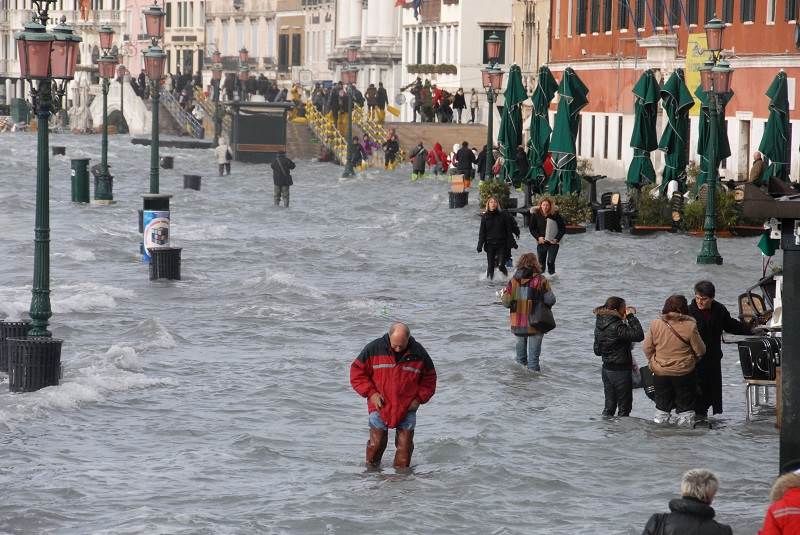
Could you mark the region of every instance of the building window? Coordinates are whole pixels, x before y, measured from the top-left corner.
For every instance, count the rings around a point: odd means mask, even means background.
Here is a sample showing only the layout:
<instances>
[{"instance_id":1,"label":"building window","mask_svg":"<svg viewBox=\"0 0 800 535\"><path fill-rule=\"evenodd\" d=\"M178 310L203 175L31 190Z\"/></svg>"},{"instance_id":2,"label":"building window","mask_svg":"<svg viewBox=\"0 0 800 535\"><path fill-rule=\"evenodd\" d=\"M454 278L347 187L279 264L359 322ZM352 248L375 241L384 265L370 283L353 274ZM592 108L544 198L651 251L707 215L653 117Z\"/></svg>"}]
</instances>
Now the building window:
<instances>
[{"instance_id":1,"label":"building window","mask_svg":"<svg viewBox=\"0 0 800 535\"><path fill-rule=\"evenodd\" d=\"M687 23L691 25L691 24L698 25L698 0L687 0Z\"/></svg>"},{"instance_id":2,"label":"building window","mask_svg":"<svg viewBox=\"0 0 800 535\"><path fill-rule=\"evenodd\" d=\"M478 45L483 51L483 63L485 64L489 62L484 44L487 39L493 34L495 34L501 39L500 51L498 61L499 64L505 64L506 44L506 28L496 28L492 29L483 27L483 39ZM435 40L434 45L435 47Z\"/></svg>"},{"instance_id":3,"label":"building window","mask_svg":"<svg viewBox=\"0 0 800 535\"><path fill-rule=\"evenodd\" d=\"M775 0L767 0L767 4L766 21L769 24L774 24L775 20L776 10Z\"/></svg>"},{"instance_id":4,"label":"building window","mask_svg":"<svg viewBox=\"0 0 800 535\"><path fill-rule=\"evenodd\" d=\"M416 32L416 64L423 64L422 58L422 54L423 50L422 41L423 36L421 31Z\"/></svg>"},{"instance_id":5,"label":"building window","mask_svg":"<svg viewBox=\"0 0 800 535\"><path fill-rule=\"evenodd\" d=\"M723 0L722 5L722 16L723 14L722 20L726 23L733 23L733 0Z\"/></svg>"},{"instance_id":6,"label":"building window","mask_svg":"<svg viewBox=\"0 0 800 535\"><path fill-rule=\"evenodd\" d=\"M284 72L288 70L289 58L289 36L285 34L281 34L278 38L278 70Z\"/></svg>"},{"instance_id":7,"label":"building window","mask_svg":"<svg viewBox=\"0 0 800 535\"><path fill-rule=\"evenodd\" d=\"M588 0L577 0L577 10L576 15L575 32L580 35L581 34L586 34L587 26L588 4Z\"/></svg>"},{"instance_id":8,"label":"building window","mask_svg":"<svg viewBox=\"0 0 800 535\"><path fill-rule=\"evenodd\" d=\"M432 45L432 54L431 52L432 60L431 64L437 64L437 45L438 29L433 29L431 33Z\"/></svg>"},{"instance_id":9,"label":"building window","mask_svg":"<svg viewBox=\"0 0 800 535\"><path fill-rule=\"evenodd\" d=\"M704 23L709 21L716 16L716 0L705 0L705 4Z\"/></svg>"},{"instance_id":10,"label":"building window","mask_svg":"<svg viewBox=\"0 0 800 535\"><path fill-rule=\"evenodd\" d=\"M797 20L797 0L786 0L785 7L785 11L784 16L786 21Z\"/></svg>"},{"instance_id":11,"label":"building window","mask_svg":"<svg viewBox=\"0 0 800 535\"><path fill-rule=\"evenodd\" d=\"M670 11L670 25L674 27L675 26L679 26L681 21L681 14L682 6L681 4L682 0L671 0Z\"/></svg>"},{"instance_id":12,"label":"building window","mask_svg":"<svg viewBox=\"0 0 800 535\"><path fill-rule=\"evenodd\" d=\"M628 0L620 0L618 7L618 29L624 29L628 27L628 14L630 9L630 5Z\"/></svg>"},{"instance_id":13,"label":"building window","mask_svg":"<svg viewBox=\"0 0 800 535\"><path fill-rule=\"evenodd\" d=\"M663 27L664 25L665 0L654 0L653 23L654 27Z\"/></svg>"},{"instance_id":14,"label":"building window","mask_svg":"<svg viewBox=\"0 0 800 535\"><path fill-rule=\"evenodd\" d=\"M612 0L604 0L603 13L603 31L607 32L611 31L612 27Z\"/></svg>"},{"instance_id":15,"label":"building window","mask_svg":"<svg viewBox=\"0 0 800 535\"><path fill-rule=\"evenodd\" d=\"M635 19L634 23L636 28L639 29L639 28L643 29L645 28L646 14L646 0L636 0L636 6Z\"/></svg>"},{"instance_id":16,"label":"building window","mask_svg":"<svg viewBox=\"0 0 800 535\"><path fill-rule=\"evenodd\" d=\"M172 3L166 3L165 8L165 27L170 28L172 27Z\"/></svg>"},{"instance_id":17,"label":"building window","mask_svg":"<svg viewBox=\"0 0 800 535\"><path fill-rule=\"evenodd\" d=\"M741 14L740 12L742 22L751 22L755 20L755 0L741 0L740 7L741 5Z\"/></svg>"},{"instance_id":18,"label":"building window","mask_svg":"<svg viewBox=\"0 0 800 535\"><path fill-rule=\"evenodd\" d=\"M618 117L617 132L617 160L621 161L622 159L623 122L623 118L621 115Z\"/></svg>"},{"instance_id":19,"label":"building window","mask_svg":"<svg viewBox=\"0 0 800 535\"><path fill-rule=\"evenodd\" d=\"M298 66L302 65L302 55L301 57L302 45L301 47L302 38L301 34L293 34L292 37L292 66Z\"/></svg>"},{"instance_id":20,"label":"building window","mask_svg":"<svg viewBox=\"0 0 800 535\"><path fill-rule=\"evenodd\" d=\"M600 0L591 0L591 25L590 29L592 33L596 33L599 31L600 15Z\"/></svg>"},{"instance_id":21,"label":"building window","mask_svg":"<svg viewBox=\"0 0 800 535\"><path fill-rule=\"evenodd\" d=\"M251 26L251 46L250 53L254 58L259 56L258 22L254 22Z\"/></svg>"}]
</instances>

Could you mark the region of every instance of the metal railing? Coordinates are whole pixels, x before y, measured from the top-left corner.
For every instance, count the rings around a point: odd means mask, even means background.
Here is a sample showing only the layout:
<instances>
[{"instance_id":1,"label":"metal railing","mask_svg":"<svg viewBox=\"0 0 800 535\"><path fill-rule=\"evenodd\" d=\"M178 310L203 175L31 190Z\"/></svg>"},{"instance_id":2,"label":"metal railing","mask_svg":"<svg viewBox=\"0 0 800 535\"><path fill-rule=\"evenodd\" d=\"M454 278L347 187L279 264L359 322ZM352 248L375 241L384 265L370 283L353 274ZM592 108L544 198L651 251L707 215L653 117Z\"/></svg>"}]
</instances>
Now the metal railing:
<instances>
[{"instance_id":1,"label":"metal railing","mask_svg":"<svg viewBox=\"0 0 800 535\"><path fill-rule=\"evenodd\" d=\"M199 105L204 112L206 116L213 120L215 116L216 107L214 102L206 96L200 87L194 87L194 93L195 105ZM221 133L224 137L229 138L232 127L232 119L227 113L223 115L222 122L222 131Z\"/></svg>"},{"instance_id":2,"label":"metal railing","mask_svg":"<svg viewBox=\"0 0 800 535\"><path fill-rule=\"evenodd\" d=\"M192 115L183 110L171 92L161 87L160 94L160 101L177 122L181 129L194 137L199 139L203 137L204 133L203 125Z\"/></svg>"},{"instance_id":3,"label":"metal railing","mask_svg":"<svg viewBox=\"0 0 800 535\"><path fill-rule=\"evenodd\" d=\"M383 125L374 120L370 119L367 113L362 106L353 105L353 123L359 127L363 133L369 136L372 141L381 144L388 139L388 132ZM406 152L401 149L397 157L399 161L403 160Z\"/></svg>"},{"instance_id":4,"label":"metal railing","mask_svg":"<svg viewBox=\"0 0 800 535\"><path fill-rule=\"evenodd\" d=\"M305 105L307 123L321 143L334 153L339 163L343 165L347 158L347 145L345 139L333 123L330 118L320 113L309 100Z\"/></svg>"}]
</instances>

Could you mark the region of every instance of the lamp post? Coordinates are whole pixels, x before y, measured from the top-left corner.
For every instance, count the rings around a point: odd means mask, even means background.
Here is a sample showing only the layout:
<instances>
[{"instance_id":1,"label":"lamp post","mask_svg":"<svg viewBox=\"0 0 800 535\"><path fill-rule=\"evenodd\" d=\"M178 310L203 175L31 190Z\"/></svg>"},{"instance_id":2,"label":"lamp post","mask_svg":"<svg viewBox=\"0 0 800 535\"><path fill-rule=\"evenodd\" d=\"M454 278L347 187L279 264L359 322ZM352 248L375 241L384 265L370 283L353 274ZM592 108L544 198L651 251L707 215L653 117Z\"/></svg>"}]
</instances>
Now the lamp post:
<instances>
[{"instance_id":1,"label":"lamp post","mask_svg":"<svg viewBox=\"0 0 800 535\"><path fill-rule=\"evenodd\" d=\"M246 84L249 78L249 67L248 63L249 59L249 52L244 46L238 51L239 59L239 65L238 78L240 89L240 99L244 101L249 100Z\"/></svg>"},{"instance_id":2,"label":"lamp post","mask_svg":"<svg viewBox=\"0 0 800 535\"><path fill-rule=\"evenodd\" d=\"M151 40L151 45L144 54L145 70L151 85L151 92L153 96L152 107L150 181L150 194L159 194L159 97L160 81L163 77L164 66L166 55L158 45L158 41L164 36L164 21L165 13L156 2L143 11L145 19L146 33Z\"/></svg>"},{"instance_id":3,"label":"lamp post","mask_svg":"<svg viewBox=\"0 0 800 535\"><path fill-rule=\"evenodd\" d=\"M213 92L212 97L214 104L214 137L213 146L216 147L218 146L222 128L222 116L220 102L220 87L223 69L221 62L221 52L215 51L212 55L212 78L211 83Z\"/></svg>"},{"instance_id":4,"label":"lamp post","mask_svg":"<svg viewBox=\"0 0 800 535\"><path fill-rule=\"evenodd\" d=\"M723 33L725 26L721 20L714 17L704 26L707 38L707 50L711 52L711 57L700 70L702 88L708 97L709 107L709 137L706 149L706 160L707 194L704 224L704 237L700 252L697 258L697 264L712 264L721 265L724 261L718 251L715 233L716 227L716 196L718 176L719 154L719 115L721 111L721 98L730 91L731 79L733 71L725 60L721 58Z\"/></svg>"},{"instance_id":5,"label":"lamp post","mask_svg":"<svg viewBox=\"0 0 800 535\"><path fill-rule=\"evenodd\" d=\"M126 82L125 78L127 73L127 70L124 64L124 57L129 54L124 53L124 46L123 49L118 49L116 55L118 64L117 71L117 80L120 85L120 107L121 121L118 129L118 133L123 134L127 134L129 131L126 119L124 113L124 90ZM113 48L112 50L112 55L114 55Z\"/></svg>"},{"instance_id":6,"label":"lamp post","mask_svg":"<svg viewBox=\"0 0 800 535\"><path fill-rule=\"evenodd\" d=\"M347 117L346 161L342 177L347 178L354 176L354 170L352 164L352 153L353 147L352 143L353 135L352 124L353 102L354 95L353 88L357 81L358 73L358 68L354 65L358 58L358 47L355 45L349 45L346 52L347 65L341 69L341 80L346 87L348 104Z\"/></svg>"},{"instance_id":7,"label":"lamp post","mask_svg":"<svg viewBox=\"0 0 800 535\"><path fill-rule=\"evenodd\" d=\"M493 132L494 94L502 89L503 71L496 66L500 54L500 50L502 42L498 36L493 33L485 42L487 56L489 63L486 68L482 70L482 82L487 94L488 109L487 134L487 150L485 164L485 172L491 179L491 174L494 163L493 158Z\"/></svg>"},{"instance_id":8,"label":"lamp post","mask_svg":"<svg viewBox=\"0 0 800 535\"><path fill-rule=\"evenodd\" d=\"M102 111L103 117L103 124L101 150L101 161L97 176L94 201L95 204L109 204L113 203L112 178L108 170L107 152L108 148L108 125L107 98L109 87L109 80L114 77L115 72L118 61L116 57L111 54L114 32L110 26L104 25L99 29L100 45L103 53L98 62L99 73L101 78L101 88L103 99Z\"/></svg>"},{"instance_id":9,"label":"lamp post","mask_svg":"<svg viewBox=\"0 0 800 535\"><path fill-rule=\"evenodd\" d=\"M49 33L46 28L51 0L34 1L36 9L34 20L24 25L24 31L14 36L17 43L21 78L28 81L34 110L37 115L37 162L35 228L34 269L30 314L32 321L28 337L51 337L47 322L52 315L49 293L50 274L49 181L49 142L48 121L52 111L60 108L68 81L73 78L78 54L78 43L83 40L72 33L72 29L64 23L64 19ZM60 359L61 340L50 340L44 343L53 346L53 352L57 351ZM53 93L54 81L57 85L55 99Z\"/></svg>"}]
</instances>

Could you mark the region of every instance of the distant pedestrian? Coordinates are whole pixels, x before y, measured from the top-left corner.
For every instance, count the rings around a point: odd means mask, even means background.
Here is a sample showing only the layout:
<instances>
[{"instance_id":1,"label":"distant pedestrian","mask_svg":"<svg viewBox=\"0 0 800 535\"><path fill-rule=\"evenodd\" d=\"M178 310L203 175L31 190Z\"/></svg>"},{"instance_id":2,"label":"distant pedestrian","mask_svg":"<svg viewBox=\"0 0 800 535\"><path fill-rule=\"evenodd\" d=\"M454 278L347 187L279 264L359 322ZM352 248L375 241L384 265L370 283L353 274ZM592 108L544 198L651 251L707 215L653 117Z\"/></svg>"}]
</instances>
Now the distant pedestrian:
<instances>
[{"instance_id":1,"label":"distant pedestrian","mask_svg":"<svg viewBox=\"0 0 800 535\"><path fill-rule=\"evenodd\" d=\"M481 151L477 154L476 161L477 170L480 180L482 181L486 179L487 152L487 147L488 146L484 145Z\"/></svg>"},{"instance_id":2,"label":"distant pedestrian","mask_svg":"<svg viewBox=\"0 0 800 535\"><path fill-rule=\"evenodd\" d=\"M471 179L473 176L473 163L475 163L476 157L470 148L467 141L463 141L456 155L458 172L463 175L465 179Z\"/></svg>"},{"instance_id":3,"label":"distant pedestrian","mask_svg":"<svg viewBox=\"0 0 800 535\"><path fill-rule=\"evenodd\" d=\"M654 377L656 410L654 418L654 423L661 424L668 423L672 409L677 412L677 424L693 427L695 414L696 380L695 368L698 360L706 353L706 348L700 335L695 320L689 314L687 299L682 295L672 295L665 301L660 318L653 320L646 335L642 348Z\"/></svg>"},{"instance_id":4,"label":"distant pedestrian","mask_svg":"<svg viewBox=\"0 0 800 535\"><path fill-rule=\"evenodd\" d=\"M456 112L458 119L458 123L461 124L462 122L462 116L463 112L467 105L466 104L465 96L463 88L459 88L456 93L453 100L453 107Z\"/></svg>"},{"instance_id":5,"label":"distant pedestrian","mask_svg":"<svg viewBox=\"0 0 800 535\"><path fill-rule=\"evenodd\" d=\"M645 338L641 324L635 316L635 308L627 306L624 299L612 296L608 298L603 306L593 309L596 319L593 348L595 355L602 357L602 380L604 389L605 401L603 416L611 417L616 414L623 417L629 416L632 408L632 371L637 367L632 355L632 346L634 342L640 342Z\"/></svg>"},{"instance_id":6,"label":"distant pedestrian","mask_svg":"<svg viewBox=\"0 0 800 535\"><path fill-rule=\"evenodd\" d=\"M377 93L376 101L377 109L377 121L382 125L385 121L385 117L386 109L388 105L388 95L386 90L384 87L382 82L379 82Z\"/></svg>"},{"instance_id":7,"label":"distant pedestrian","mask_svg":"<svg viewBox=\"0 0 800 535\"><path fill-rule=\"evenodd\" d=\"M358 136L354 136L351 143L350 149L350 153L351 163L353 170L357 170L361 167L364 162L366 158L363 146Z\"/></svg>"},{"instance_id":8,"label":"distant pedestrian","mask_svg":"<svg viewBox=\"0 0 800 535\"><path fill-rule=\"evenodd\" d=\"M506 265L506 256L510 243L513 238L512 227L507 216L503 213L496 197L491 196L487 199L485 212L482 214L477 249L478 253L485 251L487 259L487 279L493 280L495 268L499 269L503 275L508 276Z\"/></svg>"},{"instance_id":9,"label":"distant pedestrian","mask_svg":"<svg viewBox=\"0 0 800 535\"><path fill-rule=\"evenodd\" d=\"M715 511L711 506L719 487L719 480L713 472L703 469L693 469L688 471L683 475L681 483L681 498L670 500L669 505L670 513L656 513L651 516L645 527L642 535L732 535L733 531L730 526L714 521Z\"/></svg>"},{"instance_id":10,"label":"distant pedestrian","mask_svg":"<svg viewBox=\"0 0 800 535\"><path fill-rule=\"evenodd\" d=\"M440 143L435 143L433 150L429 152L427 163L432 169L435 176L447 173L449 163L449 159L447 155L444 151Z\"/></svg>"},{"instance_id":11,"label":"distant pedestrian","mask_svg":"<svg viewBox=\"0 0 800 535\"><path fill-rule=\"evenodd\" d=\"M290 186L294 184L291 175L291 170L296 168L295 163L286 156L285 152L280 152L270 166L273 171L274 193L274 202L275 206L279 206L282 197L283 198L284 206L288 208L290 200Z\"/></svg>"},{"instance_id":12,"label":"distant pedestrian","mask_svg":"<svg viewBox=\"0 0 800 535\"><path fill-rule=\"evenodd\" d=\"M521 144L517 149L515 161L516 167L516 175L512 177L512 181L515 186L519 186L525 179L528 173L529 167L528 157L523 146Z\"/></svg>"},{"instance_id":13,"label":"distant pedestrian","mask_svg":"<svg viewBox=\"0 0 800 535\"><path fill-rule=\"evenodd\" d=\"M541 273L541 268L537 259L533 253L526 253L521 256L517 263L517 269L511 280L503 291L501 299L503 305L510 310L510 328L516 339L516 362L535 372L541 372L540 361L541 349L544 332L530 324L530 316L537 302L541 301L547 306L552 307L555 303L555 297L552 293L549 282Z\"/></svg>"},{"instance_id":14,"label":"distant pedestrian","mask_svg":"<svg viewBox=\"0 0 800 535\"><path fill-rule=\"evenodd\" d=\"M471 117L469 123L475 123L476 117L476 113L478 108L479 102L479 98L476 90L472 87L470 97L470 113Z\"/></svg>"},{"instance_id":15,"label":"distant pedestrian","mask_svg":"<svg viewBox=\"0 0 800 535\"><path fill-rule=\"evenodd\" d=\"M557 207L549 197L543 197L537 206L530 209L531 215L529 222L529 229L531 234L537 242L537 252L540 263L544 268L546 264L549 276L555 275L556 271L555 264L561 241L566 231L566 225Z\"/></svg>"},{"instance_id":16,"label":"distant pedestrian","mask_svg":"<svg viewBox=\"0 0 800 535\"><path fill-rule=\"evenodd\" d=\"M388 428L396 428L394 468L409 468L414 447L413 442L417 411L421 405L427 403L435 394L437 379L436 371L432 360L423 346L412 337L409 327L402 323L394 323L388 333L366 345L350 366L350 383L354 390L368 401L369 423L369 438L366 448L366 462L369 467L377 468L388 443Z\"/></svg>"},{"instance_id":17,"label":"distant pedestrian","mask_svg":"<svg viewBox=\"0 0 800 535\"><path fill-rule=\"evenodd\" d=\"M763 526L757 535L794 535L800 533L800 470L795 469L799 467L796 462L773 483L769 497L771 504L765 516Z\"/></svg>"},{"instance_id":18,"label":"distant pedestrian","mask_svg":"<svg viewBox=\"0 0 800 535\"><path fill-rule=\"evenodd\" d=\"M428 151L425 149L421 140L412 152L411 151L410 157L412 161L412 179L416 180L420 178L425 174L427 159L427 155Z\"/></svg>"},{"instance_id":19,"label":"distant pedestrian","mask_svg":"<svg viewBox=\"0 0 800 535\"><path fill-rule=\"evenodd\" d=\"M758 150L753 155L753 163L749 173L748 180L749 183L753 183L757 185L760 185L762 177L766 168L766 166L763 160L762 155Z\"/></svg>"},{"instance_id":20,"label":"distant pedestrian","mask_svg":"<svg viewBox=\"0 0 800 535\"><path fill-rule=\"evenodd\" d=\"M370 83L364 94L368 110L368 118L371 120L376 120L377 95L377 89L374 84Z\"/></svg>"},{"instance_id":21,"label":"distant pedestrian","mask_svg":"<svg viewBox=\"0 0 800 535\"><path fill-rule=\"evenodd\" d=\"M218 146L214 149L217 163L218 165L219 176L223 176L223 173L230 175L231 165L231 161L233 158L230 147L224 137L219 137Z\"/></svg>"},{"instance_id":22,"label":"distant pedestrian","mask_svg":"<svg viewBox=\"0 0 800 535\"><path fill-rule=\"evenodd\" d=\"M396 135L392 134L383 144L384 154L384 164L386 169L388 169L394 165L396 158L400 148Z\"/></svg>"}]
</instances>

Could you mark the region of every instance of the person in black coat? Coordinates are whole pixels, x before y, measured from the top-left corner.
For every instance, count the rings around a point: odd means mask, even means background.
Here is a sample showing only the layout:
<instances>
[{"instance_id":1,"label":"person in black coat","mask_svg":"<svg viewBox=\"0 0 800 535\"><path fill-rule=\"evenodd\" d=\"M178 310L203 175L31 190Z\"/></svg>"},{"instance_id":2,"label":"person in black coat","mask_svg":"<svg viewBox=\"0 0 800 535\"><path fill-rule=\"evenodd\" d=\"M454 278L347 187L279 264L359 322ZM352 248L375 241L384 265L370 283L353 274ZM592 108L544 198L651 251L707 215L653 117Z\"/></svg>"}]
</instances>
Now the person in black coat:
<instances>
[{"instance_id":1,"label":"person in black coat","mask_svg":"<svg viewBox=\"0 0 800 535\"><path fill-rule=\"evenodd\" d=\"M463 111L467 106L466 102L463 88L459 88L454 96L453 103L453 107L456 111L458 118L458 123L461 124Z\"/></svg>"},{"instance_id":2,"label":"person in black coat","mask_svg":"<svg viewBox=\"0 0 800 535\"><path fill-rule=\"evenodd\" d=\"M557 208L549 197L543 197L539 202L538 206L531 208L531 216L529 222L529 229L532 235L537 241L537 252L540 263L543 269L547 265L547 270L550 275L555 275L555 263L561 241L566 231L566 225ZM549 220L551 225L556 224L555 236L548 235L547 228Z\"/></svg>"},{"instance_id":3,"label":"person in black coat","mask_svg":"<svg viewBox=\"0 0 800 535\"><path fill-rule=\"evenodd\" d=\"M476 161L476 157L472 150L470 149L467 141L463 141L461 147L456 154L457 165L458 173L463 175L465 179L471 179L473 176L473 165Z\"/></svg>"},{"instance_id":4,"label":"person in black coat","mask_svg":"<svg viewBox=\"0 0 800 535\"><path fill-rule=\"evenodd\" d=\"M603 306L595 309L596 321L593 347L595 355L602 357L602 376L605 398L603 416L612 417L618 409L618 416L629 416L632 408L632 371L635 366L631 351L632 343L644 341L644 332L633 307L627 307L624 299L612 296L608 298Z\"/></svg>"},{"instance_id":5,"label":"person in black coat","mask_svg":"<svg viewBox=\"0 0 800 535\"><path fill-rule=\"evenodd\" d=\"M515 160L517 171L517 173L513 180L514 185L517 186L524 180L528 173L529 167L528 157L523 146L518 146Z\"/></svg>"},{"instance_id":6,"label":"person in black coat","mask_svg":"<svg viewBox=\"0 0 800 535\"><path fill-rule=\"evenodd\" d=\"M509 217L502 212L498 200L491 195L486 202L486 211L482 214L477 252L485 251L487 258L487 278L492 281L496 266L504 275L509 276L505 265L507 252L509 248L510 240L513 239L511 225L509 221Z\"/></svg>"},{"instance_id":7,"label":"person in black coat","mask_svg":"<svg viewBox=\"0 0 800 535\"><path fill-rule=\"evenodd\" d=\"M670 513L658 513L651 515L641 535L732 535L732 530L730 526L714 521L715 512L711 505L719 486L719 481L715 474L707 470L701 469L694 469L686 472L682 478L681 487L681 498L670 500L669 505Z\"/></svg>"},{"instance_id":8,"label":"person in black coat","mask_svg":"<svg viewBox=\"0 0 800 535\"><path fill-rule=\"evenodd\" d=\"M485 180L486 176L487 150L487 147L485 144L482 149L477 156L476 163L478 170L479 176L481 181Z\"/></svg>"},{"instance_id":9,"label":"person in black coat","mask_svg":"<svg viewBox=\"0 0 800 535\"><path fill-rule=\"evenodd\" d=\"M722 357L721 338L723 331L731 334L746 335L753 334L753 328L731 317L725 306L714 300L715 294L715 286L709 281L700 281L694 286L695 297L689 307L689 313L696 321L699 332L706 347L706 355L697 363L696 372L698 390L695 406L695 417L701 419L707 417L709 407L713 407L713 414L719 414L723 412L722 396L722 380L721 361Z\"/></svg>"},{"instance_id":10,"label":"person in black coat","mask_svg":"<svg viewBox=\"0 0 800 535\"><path fill-rule=\"evenodd\" d=\"M289 190L293 182L290 171L296 167L295 163L286 156L285 152L281 152L272 163L271 167L273 171L274 193L274 200L275 206L279 206L281 197L283 197L285 207L289 207L290 194Z\"/></svg>"},{"instance_id":11,"label":"person in black coat","mask_svg":"<svg viewBox=\"0 0 800 535\"><path fill-rule=\"evenodd\" d=\"M390 164L394 162L400 149L398 139L393 133L386 142L383 143L383 147L385 155L385 168L389 168Z\"/></svg>"}]
</instances>

